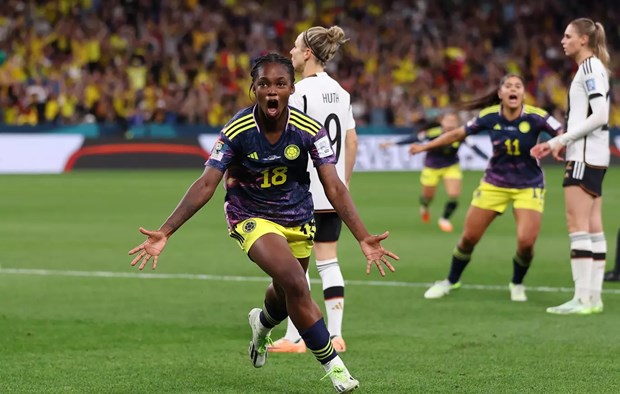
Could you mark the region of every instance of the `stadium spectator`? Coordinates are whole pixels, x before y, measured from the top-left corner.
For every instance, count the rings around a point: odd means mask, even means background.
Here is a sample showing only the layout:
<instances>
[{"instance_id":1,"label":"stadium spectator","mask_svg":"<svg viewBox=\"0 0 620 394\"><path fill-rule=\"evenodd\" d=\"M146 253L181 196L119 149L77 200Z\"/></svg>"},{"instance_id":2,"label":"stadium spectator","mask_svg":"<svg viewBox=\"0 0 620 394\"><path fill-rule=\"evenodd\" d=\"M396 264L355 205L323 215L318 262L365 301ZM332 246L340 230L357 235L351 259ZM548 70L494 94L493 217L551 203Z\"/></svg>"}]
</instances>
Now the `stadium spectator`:
<instances>
[{"instance_id":1,"label":"stadium spectator","mask_svg":"<svg viewBox=\"0 0 620 394\"><path fill-rule=\"evenodd\" d=\"M358 241L367 259L367 274L374 263L384 276L383 263L389 270L395 271L387 256L398 259L396 255L384 249L379 242L387 238L388 234L370 235L358 215L347 188L339 179L335 166L336 159L325 128L302 112L288 106L290 96L294 91L294 68L290 59L272 53L258 59L251 71L252 81L251 90L256 97L257 104L239 111L221 132L202 175L190 187L178 205L158 231L139 229L148 239L128 252L137 255L130 265L143 269L152 257L154 269L169 237L209 201L226 173L226 198L225 210L230 235L256 264L273 279L265 294L263 309L253 308L248 315L253 337L248 350L252 365L262 367L266 360L271 330L289 316L299 330L307 346L321 363L338 392L348 392L359 386L359 382L351 376L333 346L319 308L311 297L306 278L314 231L312 196L309 191L310 182L307 172L309 156L319 172L321 181L332 205Z\"/></svg>"},{"instance_id":2,"label":"stadium spectator","mask_svg":"<svg viewBox=\"0 0 620 394\"><path fill-rule=\"evenodd\" d=\"M561 124L544 110L524 104L525 83L521 76L507 74L501 81L498 91L465 104L469 109L483 108L478 115L464 126L443 134L426 144L412 144L409 151L413 154L448 145L482 131L488 132L493 146L493 155L478 188L474 191L472 201L467 213L462 234L453 252L450 271L446 279L437 282L425 292L424 297L428 299L440 298L449 294L451 290L459 288L461 275L469 263L474 249L492 222L512 203L517 230L517 249L513 259L513 277L509 284L511 301L527 301L523 280L534 258L534 246L540 230L544 203L544 176L539 164L528 152L535 146L540 134L544 132L554 136L562 129ZM498 101L497 105L487 106Z\"/></svg>"},{"instance_id":3,"label":"stadium spectator","mask_svg":"<svg viewBox=\"0 0 620 394\"><path fill-rule=\"evenodd\" d=\"M579 67L570 86L568 119L566 132L534 147L531 152L534 157L541 158L551 153L557 159L562 160L561 152L565 151L566 169L563 181L566 210L566 218L570 241L570 261L575 290L573 299L558 306L547 308L547 312L554 314L584 314L599 313L604 310L601 296L604 277L607 246L603 230L602 209L602 185L604 176L610 161L609 134L608 124L610 107L609 96L610 92L608 68L610 58L606 43L606 37L603 25L588 18L581 18L571 21L566 28L561 42L566 56L574 61Z\"/></svg>"},{"instance_id":4,"label":"stadium spectator","mask_svg":"<svg viewBox=\"0 0 620 394\"><path fill-rule=\"evenodd\" d=\"M579 0L541 2L534 0L491 2L484 0L470 0L465 7L457 3L423 0L410 3L388 0L371 4L355 1L342 6L333 3L267 0L260 2L157 1L89 0L45 1L6 0L0 3L0 105L5 111L3 122L9 124L41 123L47 120L29 114L30 97L21 95L17 86L26 87L41 82L48 94L41 105L56 97L60 102L85 88L90 74L101 72L107 78L92 82L87 96L67 105L64 114L54 119L58 124L82 122L88 114L96 116L92 99L100 95L107 104L117 98L112 92L122 89L130 105L123 110L116 103L114 117L121 123L131 124L138 111L146 111L145 121L200 123L219 126L233 115L234 109L250 104L250 98L243 94L252 60L268 50L287 54L289 42L318 20L323 25L339 24L352 38L343 55L335 57L327 69L351 94L355 117L359 125L370 123L409 127L415 123L417 114L480 95L507 72L523 74L529 82L526 88L526 103L538 106L561 118L566 107L566 83L575 68L552 44L557 31L564 26L568 13L585 12L597 19L617 21L619 11L612 0L585 3ZM149 80L156 97L165 96L171 85L176 89L177 99L193 101L196 106L182 110L164 98L159 107L142 92ZM612 126L620 123L620 107L614 105L611 116ZM620 78L619 65L610 64L611 78ZM611 49L617 49L620 35L609 36ZM620 100L620 90L614 89L612 100ZM167 114L149 119L153 111ZM255 12L268 7L269 13Z\"/></svg>"},{"instance_id":5,"label":"stadium spectator","mask_svg":"<svg viewBox=\"0 0 620 394\"><path fill-rule=\"evenodd\" d=\"M349 93L341 87L339 83L325 72L325 67L338 51L341 45L348 41L343 30L337 26L333 26L328 29L315 25L301 33L296 39L290 52L294 68L302 75L303 80L295 84L295 92L290 99L290 104L323 124L326 129L337 159L336 167L339 178L348 188L357 152L357 137ZM344 296L345 284L338 260L337 250L342 221L329 201L314 167L309 167L311 179L310 188L314 204L316 228L314 251L317 269L321 279L329 332L335 349L339 352L344 352L347 347L342 335L342 324L344 312ZM269 351L298 353L306 351L306 347L297 329L289 318L285 336L273 343Z\"/></svg>"}]
</instances>

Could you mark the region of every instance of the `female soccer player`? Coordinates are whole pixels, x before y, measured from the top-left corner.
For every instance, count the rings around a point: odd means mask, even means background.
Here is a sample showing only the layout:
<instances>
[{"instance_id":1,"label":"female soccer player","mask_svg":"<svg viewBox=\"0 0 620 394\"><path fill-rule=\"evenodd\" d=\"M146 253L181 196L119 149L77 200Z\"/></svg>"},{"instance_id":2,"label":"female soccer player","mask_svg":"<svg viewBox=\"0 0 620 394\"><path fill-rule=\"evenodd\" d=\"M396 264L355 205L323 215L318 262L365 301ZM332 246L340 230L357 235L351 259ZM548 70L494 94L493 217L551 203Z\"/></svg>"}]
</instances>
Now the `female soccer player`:
<instances>
[{"instance_id":1,"label":"female soccer player","mask_svg":"<svg viewBox=\"0 0 620 394\"><path fill-rule=\"evenodd\" d=\"M494 219L505 211L511 201L517 228L517 249L513 260L513 275L509 287L512 301L527 301L523 280L529 268L534 255L534 245L540 229L544 202L544 177L536 159L532 158L529 154L530 149L536 144L540 133L546 132L554 136L561 130L561 123L541 109L524 104L524 80L519 76L511 74L502 77L498 92L465 105L468 109L479 108L499 100L500 104L487 107L465 125L442 135L426 144L412 144L409 152L413 154L448 145L482 131L487 131L492 141L493 155L478 188L474 191L472 201L466 216L462 235L453 253L450 271L447 279L437 282L425 292L424 297L428 299L441 298L460 286L460 278L472 255L474 248Z\"/></svg>"},{"instance_id":2,"label":"female soccer player","mask_svg":"<svg viewBox=\"0 0 620 394\"><path fill-rule=\"evenodd\" d=\"M561 160L561 151L565 149L566 171L563 179L567 224L570 241L570 258L575 290L573 299L561 305L548 308L547 312L555 314L582 314L599 313L604 310L601 296L607 248L602 221L602 182L610 160L608 121L610 109L609 95L610 91L608 66L610 57L606 47L605 31L602 25L586 18L578 18L568 25L561 41L565 54L580 65L570 85L567 133L535 146L530 152L534 157L540 158L552 153L555 158Z\"/></svg>"},{"instance_id":3,"label":"female soccer player","mask_svg":"<svg viewBox=\"0 0 620 394\"><path fill-rule=\"evenodd\" d=\"M336 168L339 178L348 188L355 161L357 146L357 137L349 93L325 72L325 66L334 56L341 45L348 41L343 30L337 26L333 26L328 29L316 25L299 34L290 52L293 65L296 71L302 74L303 79L295 84L295 93L290 97L289 104L302 111L311 117L322 122L328 133L328 137L336 156ZM337 252L337 244L343 223L326 196L315 167L308 168L311 176L310 189L314 203L316 228L314 250L317 269L321 278L328 326L334 348L339 352L346 351L346 344L342 336L342 326L344 307L344 281L338 261ZM298 353L305 352L306 347L297 329L289 318L285 336L272 344L268 349L273 352Z\"/></svg>"},{"instance_id":4,"label":"female soccer player","mask_svg":"<svg viewBox=\"0 0 620 394\"><path fill-rule=\"evenodd\" d=\"M309 189L308 161L309 157L318 169L320 180L332 205L358 241L367 259L367 274L374 263L384 276L383 263L392 272L394 268L385 256L398 259L396 255L384 249L379 242L387 238L388 232L378 235L369 234L359 216L347 188L340 180L334 165L336 159L325 129L316 121L303 113L288 106L289 97L294 91L294 70L291 60L274 53L258 58L251 72L252 81L251 90L256 96L257 104L242 110L223 128L207 162L205 171L190 187L178 205L158 231L139 230L148 237L146 241L128 252L137 255L130 264L142 270L153 257L153 270L169 237L208 202L225 174L225 210L230 234L253 262L272 278L272 283L267 287L263 308L253 308L248 315L253 337L248 350L252 365L262 367L266 360L271 330L288 316L300 330L306 345L320 362L338 392L348 392L359 386L359 382L351 376L332 344L319 308L311 297L305 276L315 233L312 198Z\"/></svg>"},{"instance_id":5,"label":"female soccer player","mask_svg":"<svg viewBox=\"0 0 620 394\"><path fill-rule=\"evenodd\" d=\"M443 232L453 232L453 226L450 219L457 207L461 191L462 177L458 154L461 143L457 141L449 145L428 151L424 160L424 167L420 176L420 181L422 188L420 199L420 216L423 222L428 223L430 219L429 206L433 200L435 195L437 184L443 179L444 186L449 199L445 204L442 216L438 219L438 225ZM385 149L391 146L409 144L417 141L432 140L443 134L459 127L460 121L457 112L448 112L439 117L439 125L420 132L410 137L397 142L385 142L380 144L380 149ZM477 146L471 146L473 151L485 159L489 159Z\"/></svg>"}]
</instances>

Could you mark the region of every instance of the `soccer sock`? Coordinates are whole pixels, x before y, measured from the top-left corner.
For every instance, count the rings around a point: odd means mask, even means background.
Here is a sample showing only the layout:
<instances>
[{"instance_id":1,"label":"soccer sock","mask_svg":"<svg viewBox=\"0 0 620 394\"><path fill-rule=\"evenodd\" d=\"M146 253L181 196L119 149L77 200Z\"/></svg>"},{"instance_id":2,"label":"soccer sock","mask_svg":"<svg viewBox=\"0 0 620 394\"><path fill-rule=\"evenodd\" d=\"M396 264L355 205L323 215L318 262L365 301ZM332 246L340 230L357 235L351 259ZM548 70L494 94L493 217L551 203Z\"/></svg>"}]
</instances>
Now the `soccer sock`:
<instances>
[{"instance_id":1,"label":"soccer sock","mask_svg":"<svg viewBox=\"0 0 620 394\"><path fill-rule=\"evenodd\" d=\"M289 317L287 324L287 329L284 338L292 342L298 342L301 338L301 336L298 330L295 326L290 318ZM309 275L307 271L306 273L306 277L308 284L309 288L311 288L311 285Z\"/></svg>"},{"instance_id":2,"label":"soccer sock","mask_svg":"<svg viewBox=\"0 0 620 394\"><path fill-rule=\"evenodd\" d=\"M571 266L573 278L575 286L575 292L574 297L585 303L590 302L590 297L591 277L593 261L592 256L592 243L590 236L587 232L574 232L569 235L571 243Z\"/></svg>"},{"instance_id":3,"label":"soccer sock","mask_svg":"<svg viewBox=\"0 0 620 394\"><path fill-rule=\"evenodd\" d=\"M310 327L301 333L301 335L305 342L308 349L310 349L316 358L321 364L325 364L335 358L338 354L334 349L328 331L322 318Z\"/></svg>"},{"instance_id":4,"label":"soccer sock","mask_svg":"<svg viewBox=\"0 0 620 394\"><path fill-rule=\"evenodd\" d=\"M513 271L512 284L522 284L525 276L530 267L533 258L531 257L528 258L519 256L517 253L513 258Z\"/></svg>"},{"instance_id":5,"label":"soccer sock","mask_svg":"<svg viewBox=\"0 0 620 394\"><path fill-rule=\"evenodd\" d=\"M288 314L286 310L282 311L268 304L265 299L264 305L260 314L260 322L266 329L265 333L267 333L273 328L287 318Z\"/></svg>"},{"instance_id":6,"label":"soccer sock","mask_svg":"<svg viewBox=\"0 0 620 394\"><path fill-rule=\"evenodd\" d=\"M461 276L464 270L468 264L471 258L471 252L467 252L463 250L457 245L454 250L452 258L450 271L448 276L448 280L453 284L459 282Z\"/></svg>"},{"instance_id":7,"label":"soccer sock","mask_svg":"<svg viewBox=\"0 0 620 394\"><path fill-rule=\"evenodd\" d=\"M427 209L428 209L429 206L431 201L432 201L432 198L421 196L420 195L419 202L422 208Z\"/></svg>"},{"instance_id":8,"label":"soccer sock","mask_svg":"<svg viewBox=\"0 0 620 394\"><path fill-rule=\"evenodd\" d=\"M449 219L452 215L456 209L458 205L458 201L455 199L451 199L447 201L445 205L444 210L442 217L445 219Z\"/></svg>"},{"instance_id":9,"label":"soccer sock","mask_svg":"<svg viewBox=\"0 0 620 394\"><path fill-rule=\"evenodd\" d=\"M342 326L344 307L344 280L336 257L328 260L317 260L316 262L318 271L321 277L327 317L328 329L331 336L342 336Z\"/></svg>"},{"instance_id":10,"label":"soccer sock","mask_svg":"<svg viewBox=\"0 0 620 394\"><path fill-rule=\"evenodd\" d=\"M603 284L605 268L607 247L606 240L603 232L598 233L591 233L590 237L592 244L592 252L593 260L591 276L591 302L595 305L601 302L601 295Z\"/></svg>"}]
</instances>

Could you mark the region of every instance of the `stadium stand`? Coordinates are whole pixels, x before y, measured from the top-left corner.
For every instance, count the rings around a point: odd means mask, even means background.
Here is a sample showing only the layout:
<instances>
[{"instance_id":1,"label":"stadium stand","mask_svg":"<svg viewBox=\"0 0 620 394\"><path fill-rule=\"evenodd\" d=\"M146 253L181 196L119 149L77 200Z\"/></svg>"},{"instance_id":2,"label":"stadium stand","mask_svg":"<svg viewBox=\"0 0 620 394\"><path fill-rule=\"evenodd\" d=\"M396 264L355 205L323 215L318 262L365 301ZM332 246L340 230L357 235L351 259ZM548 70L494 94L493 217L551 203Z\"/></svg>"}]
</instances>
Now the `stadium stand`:
<instances>
[{"instance_id":1,"label":"stadium stand","mask_svg":"<svg viewBox=\"0 0 620 394\"><path fill-rule=\"evenodd\" d=\"M566 87L575 65L562 54L560 40L566 23L578 16L588 16L615 30L607 32L612 55L612 78L620 79L620 67L615 55L619 46L618 9L611 0L584 2L580 0L465 1L301 1L101 0L5 0L0 3L0 121L7 125L73 124L86 122L115 123L124 129L149 123L222 125L237 109L251 102L248 95L250 66L254 57L272 50L287 54L296 35L310 25L341 25L352 39L343 52L328 68L352 95L355 114L360 125L408 127L453 102L486 93L506 71L522 74L527 80L528 103L543 107L561 119L566 105ZM620 126L620 107L614 105L610 125ZM612 102L620 100L620 85L614 84Z\"/></svg>"}]
</instances>

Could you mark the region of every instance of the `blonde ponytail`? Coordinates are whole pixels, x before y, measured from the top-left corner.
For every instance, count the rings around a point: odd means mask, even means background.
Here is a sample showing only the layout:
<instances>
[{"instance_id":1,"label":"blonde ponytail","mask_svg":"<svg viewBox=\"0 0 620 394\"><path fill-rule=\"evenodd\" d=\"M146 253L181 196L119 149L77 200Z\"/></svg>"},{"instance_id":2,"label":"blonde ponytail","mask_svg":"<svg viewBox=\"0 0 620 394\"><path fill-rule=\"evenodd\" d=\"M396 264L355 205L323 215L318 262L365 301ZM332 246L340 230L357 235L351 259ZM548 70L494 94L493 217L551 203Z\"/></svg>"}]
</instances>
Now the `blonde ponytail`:
<instances>
[{"instance_id":1,"label":"blonde ponytail","mask_svg":"<svg viewBox=\"0 0 620 394\"><path fill-rule=\"evenodd\" d=\"M606 43L606 34L603 25L588 18L579 18L574 20L570 23L580 35L584 35L588 36L588 46L594 54L604 65L609 70L610 57Z\"/></svg>"},{"instance_id":2,"label":"blonde ponytail","mask_svg":"<svg viewBox=\"0 0 620 394\"><path fill-rule=\"evenodd\" d=\"M599 58L606 68L609 69L610 57L606 44L606 36L604 28L602 24L596 21L595 26L595 31L594 35L595 39L593 45L593 51L597 58Z\"/></svg>"}]
</instances>

